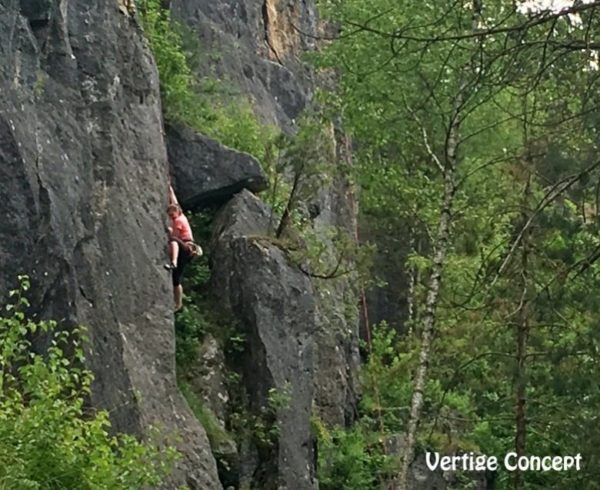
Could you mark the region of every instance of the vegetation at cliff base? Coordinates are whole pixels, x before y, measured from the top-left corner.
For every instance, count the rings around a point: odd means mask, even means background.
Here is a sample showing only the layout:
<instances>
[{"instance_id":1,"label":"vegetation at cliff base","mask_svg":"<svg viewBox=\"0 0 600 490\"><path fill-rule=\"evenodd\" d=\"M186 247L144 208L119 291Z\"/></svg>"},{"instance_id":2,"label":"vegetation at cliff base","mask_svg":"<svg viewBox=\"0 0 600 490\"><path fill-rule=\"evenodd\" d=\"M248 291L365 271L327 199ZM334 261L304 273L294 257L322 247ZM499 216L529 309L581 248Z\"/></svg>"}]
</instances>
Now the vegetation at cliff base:
<instances>
[{"instance_id":1,"label":"vegetation at cliff base","mask_svg":"<svg viewBox=\"0 0 600 490\"><path fill-rule=\"evenodd\" d=\"M159 433L153 435L155 442L140 442L131 435L112 433L108 412L92 410L86 403L90 393L93 376L83 365L85 360L83 350L85 337L80 329L70 331L60 330L54 321L33 321L26 314L29 304L25 296L30 284L26 277L21 277L21 288L10 293L11 298L0 320L0 488L9 490L131 490L158 485L169 473L178 455L176 451L159 439ZM31 342L32 337L42 338L48 347L44 354L37 353Z\"/></svg>"}]
</instances>

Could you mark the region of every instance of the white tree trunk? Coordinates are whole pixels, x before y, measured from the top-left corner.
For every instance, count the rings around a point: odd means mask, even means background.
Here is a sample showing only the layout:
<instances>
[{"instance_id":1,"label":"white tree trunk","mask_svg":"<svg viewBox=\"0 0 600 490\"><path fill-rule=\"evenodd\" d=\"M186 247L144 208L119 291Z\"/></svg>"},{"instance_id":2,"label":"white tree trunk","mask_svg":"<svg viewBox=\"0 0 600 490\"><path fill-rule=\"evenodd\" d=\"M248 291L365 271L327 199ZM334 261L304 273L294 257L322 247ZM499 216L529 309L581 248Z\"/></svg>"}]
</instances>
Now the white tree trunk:
<instances>
[{"instance_id":1,"label":"white tree trunk","mask_svg":"<svg viewBox=\"0 0 600 490\"><path fill-rule=\"evenodd\" d=\"M454 176L455 170L454 165L448 165L444 179L444 194L435 244L433 262L422 325L422 333L419 363L413 382L413 391L409 421L407 426L404 450L401 466L397 481L398 489L407 490L407 479L409 468L414 456L417 428L423 403L424 390L426 381L429 358L434 331L437 306L444 263L448 249L450 230L452 205L454 200L455 190Z\"/></svg>"}]
</instances>

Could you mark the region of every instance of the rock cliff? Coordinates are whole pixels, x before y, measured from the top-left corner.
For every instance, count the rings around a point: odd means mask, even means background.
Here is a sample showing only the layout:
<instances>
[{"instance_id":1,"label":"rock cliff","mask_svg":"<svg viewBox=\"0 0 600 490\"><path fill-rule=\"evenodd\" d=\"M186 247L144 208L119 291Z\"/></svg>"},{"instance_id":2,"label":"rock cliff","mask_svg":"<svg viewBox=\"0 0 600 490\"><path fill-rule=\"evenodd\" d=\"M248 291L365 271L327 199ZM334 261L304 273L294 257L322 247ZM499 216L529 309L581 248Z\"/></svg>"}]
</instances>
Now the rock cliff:
<instances>
[{"instance_id":1,"label":"rock cliff","mask_svg":"<svg viewBox=\"0 0 600 490\"><path fill-rule=\"evenodd\" d=\"M255 197L245 190L228 203L215 224L212 283L216 301L240 320L241 331L248 339L248 344L237 366L242 374L249 399L249 410L256 412L269 405L269 390L274 390L286 400L269 423L278 426L278 433L270 448L260 453L257 467L253 472L260 488L268 489L285 488L307 489L316 488L313 446L309 423L314 395L314 371L315 331L317 327L317 305L313 288L308 277L290 264L283 251L265 238L269 225L269 210Z\"/></svg>"},{"instance_id":2,"label":"rock cliff","mask_svg":"<svg viewBox=\"0 0 600 490\"><path fill-rule=\"evenodd\" d=\"M314 1L289 1L273 0L251 1L172 0L170 4L174 17L183 22L197 35L205 55L199 66L199 75L204 76L211 74L218 78L230 81L241 93L250 96L254 103L255 110L262 116L264 121L288 129L306 106L314 90L314 74L301 60L301 56L315 47L313 36L318 30Z\"/></svg>"},{"instance_id":3,"label":"rock cliff","mask_svg":"<svg viewBox=\"0 0 600 490\"><path fill-rule=\"evenodd\" d=\"M167 489L186 483L194 489L220 488L215 464L204 431L179 395L175 381L173 320L169 277L161 267L164 256L164 213L168 175L156 68L141 32L132 20L119 12L117 3L110 0L13 1L1 0L0 5L0 197L3 218L0 222L0 298L15 283L17 273L30 274L34 288L33 303L41 317L57 319L64 325L87 325L90 338L89 366L96 376L91 404L110 410L115 430L141 433L152 424L181 434L184 457Z\"/></svg>"},{"instance_id":4,"label":"rock cliff","mask_svg":"<svg viewBox=\"0 0 600 490\"><path fill-rule=\"evenodd\" d=\"M89 365L95 375L91 404L109 410L115 430L141 434L152 424L180 434L183 459L165 488L221 489L206 434L176 389L174 332L169 275L163 270L166 192L170 172L186 207L196 209L208 203L223 202L245 187L258 192L267 184L257 161L184 128L168 128L168 146L163 130L157 72L131 8L116 0L0 0L0 198L4 218L0 222L0 298L15 285L17 274L30 274L34 288L32 301L39 316L59 320L63 326L86 325L90 331ZM357 321L345 313L344 300L352 302L353 288L343 280L327 286L329 293L288 262L280 247L251 237L264 232L267 207L246 190L223 208L214 233L213 281L216 302L231 312L244 327L249 346L235 368L242 374L250 412L261 412L272 390L289 398L271 414L280 431L269 448L241 448L243 475L256 488L317 489L311 415L317 415L329 423L344 424L352 421L356 399ZM296 119L310 102L315 86L315 74L300 61L302 53L313 48L318 26L313 2L172 0L173 15L186 22L212 56L198 67L199 74L225 78L251 99L261 119L293 133ZM350 189L336 181L316 196L314 229L335 225L352 228L354 217Z\"/></svg>"},{"instance_id":5,"label":"rock cliff","mask_svg":"<svg viewBox=\"0 0 600 490\"><path fill-rule=\"evenodd\" d=\"M240 372L248 395L247 410L258 415L267 404L270 390L290 396L286 408L279 410L275 418L280 432L269 451L240 447L241 481L253 480L257 488L313 489L317 485L313 436L311 432L311 416L317 416L329 424L346 425L354 419L358 394L358 314L347 314L357 304L355 291L347 280L315 280L300 272L275 244L256 238L268 234L270 210L259 200L244 192L222 209L214 229L211 288L215 293L215 302L231 313L238 321L247 341L246 351L234 367ZM302 61L303 54L316 48L315 38L320 29L313 1L214 2L206 0L171 0L170 5L174 17L188 26L207 54L197 68L199 77L216 76L227 81L240 93L248 97L264 122L277 125L285 132L294 132L297 118L308 107L319 82L317 75ZM354 234L355 218L352 190L342 177L321 188L312 201L305 205L314 208L313 227L318 232L336 225ZM347 165L347 144L343 136L332 132L337 152L335 165Z\"/></svg>"}]
</instances>

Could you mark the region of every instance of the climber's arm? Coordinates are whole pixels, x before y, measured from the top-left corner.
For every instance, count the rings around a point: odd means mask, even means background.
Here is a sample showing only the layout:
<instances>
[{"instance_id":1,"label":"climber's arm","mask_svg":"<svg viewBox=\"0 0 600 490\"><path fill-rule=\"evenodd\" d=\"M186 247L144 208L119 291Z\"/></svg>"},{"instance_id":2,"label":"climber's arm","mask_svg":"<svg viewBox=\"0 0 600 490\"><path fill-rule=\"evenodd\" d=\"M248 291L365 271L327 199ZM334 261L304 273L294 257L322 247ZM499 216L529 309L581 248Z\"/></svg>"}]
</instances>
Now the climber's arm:
<instances>
[{"instance_id":1,"label":"climber's arm","mask_svg":"<svg viewBox=\"0 0 600 490\"><path fill-rule=\"evenodd\" d=\"M179 206L175 193L171 185L169 185L169 204L171 205L175 205Z\"/></svg>"}]
</instances>

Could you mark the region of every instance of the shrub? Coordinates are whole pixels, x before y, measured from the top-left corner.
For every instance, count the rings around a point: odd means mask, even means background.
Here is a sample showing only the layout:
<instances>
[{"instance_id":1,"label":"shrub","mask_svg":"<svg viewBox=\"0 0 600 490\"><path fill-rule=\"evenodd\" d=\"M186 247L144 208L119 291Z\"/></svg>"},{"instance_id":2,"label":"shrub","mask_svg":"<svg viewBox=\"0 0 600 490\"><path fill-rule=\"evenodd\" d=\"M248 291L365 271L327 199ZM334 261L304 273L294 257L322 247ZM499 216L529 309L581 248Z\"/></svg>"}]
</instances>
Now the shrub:
<instances>
[{"instance_id":1,"label":"shrub","mask_svg":"<svg viewBox=\"0 0 600 490\"><path fill-rule=\"evenodd\" d=\"M312 419L313 429L316 433L318 441L318 469L319 487L325 490L366 490L380 488L378 477L385 458L381 455L380 442L371 434L363 432L359 426L347 430L336 428L330 432L319 419Z\"/></svg>"},{"instance_id":2,"label":"shrub","mask_svg":"<svg viewBox=\"0 0 600 490\"><path fill-rule=\"evenodd\" d=\"M29 280L21 275L21 289L9 293L13 300L5 309L6 315L0 318L0 488L21 489L101 490L138 489L148 485L156 485L168 474L177 454L171 447L161 452L156 444L138 442L132 435L109 435L111 427L107 411L92 412L85 407L93 377L91 372L83 367L84 357L82 346L84 339L81 328L69 332L56 329L56 323L49 321L33 321L27 318L25 311L29 304L23 293L29 289ZM29 338L40 334L47 338L49 347L44 355L33 352Z\"/></svg>"}]
</instances>

